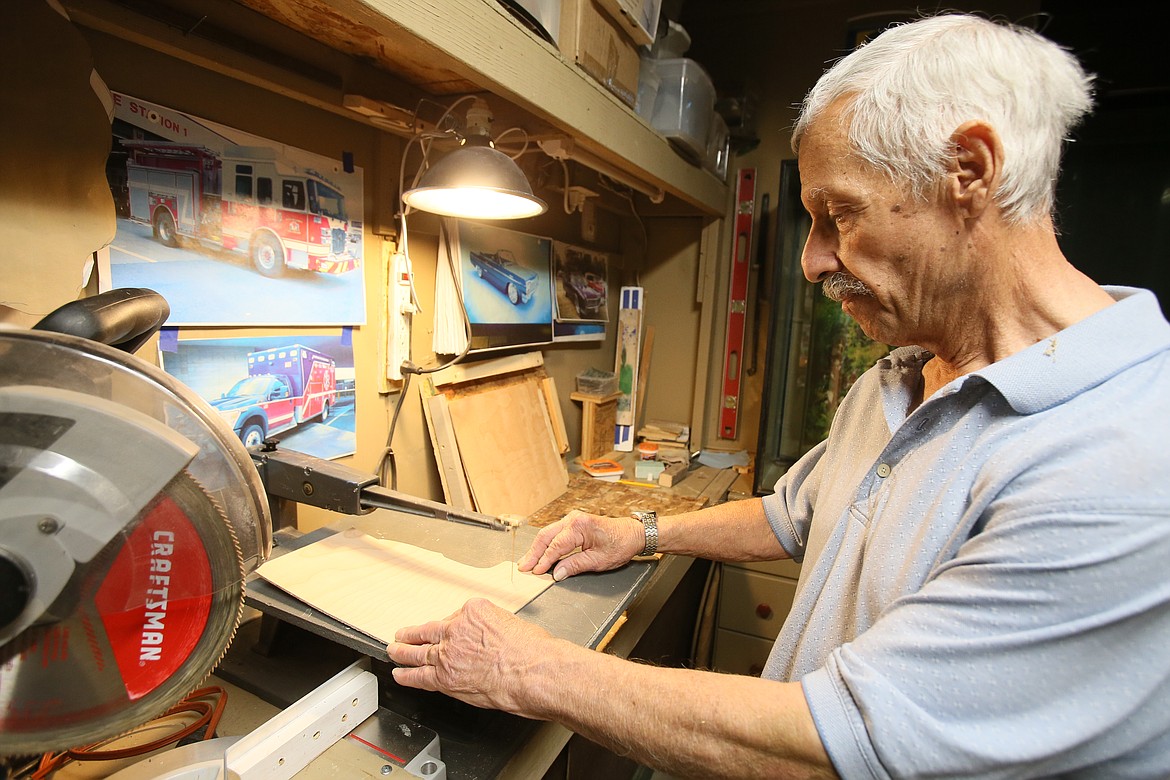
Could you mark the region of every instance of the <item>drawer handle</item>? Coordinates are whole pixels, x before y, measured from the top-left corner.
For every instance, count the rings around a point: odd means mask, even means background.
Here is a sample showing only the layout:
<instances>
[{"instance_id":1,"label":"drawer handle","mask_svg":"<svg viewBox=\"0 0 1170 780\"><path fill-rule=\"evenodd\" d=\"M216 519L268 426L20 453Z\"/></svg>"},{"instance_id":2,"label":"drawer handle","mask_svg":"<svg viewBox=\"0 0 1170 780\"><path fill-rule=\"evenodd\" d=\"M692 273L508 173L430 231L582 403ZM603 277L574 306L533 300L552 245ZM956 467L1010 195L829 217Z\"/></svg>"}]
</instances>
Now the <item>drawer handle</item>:
<instances>
[{"instance_id":1,"label":"drawer handle","mask_svg":"<svg viewBox=\"0 0 1170 780\"><path fill-rule=\"evenodd\" d=\"M759 603L757 606L755 611L758 617L765 620L770 619L773 615L773 610L767 603Z\"/></svg>"}]
</instances>

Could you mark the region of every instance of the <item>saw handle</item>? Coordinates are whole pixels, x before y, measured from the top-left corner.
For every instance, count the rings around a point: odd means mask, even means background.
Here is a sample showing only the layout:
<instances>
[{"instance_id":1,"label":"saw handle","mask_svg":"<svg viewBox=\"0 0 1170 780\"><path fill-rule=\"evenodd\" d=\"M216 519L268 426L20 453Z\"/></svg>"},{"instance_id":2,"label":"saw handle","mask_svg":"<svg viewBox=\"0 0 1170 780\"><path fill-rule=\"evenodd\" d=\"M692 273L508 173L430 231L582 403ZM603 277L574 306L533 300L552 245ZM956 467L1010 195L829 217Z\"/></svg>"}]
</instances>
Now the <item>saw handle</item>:
<instances>
[{"instance_id":1,"label":"saw handle","mask_svg":"<svg viewBox=\"0 0 1170 780\"><path fill-rule=\"evenodd\" d=\"M158 292L144 288L119 288L63 305L41 319L32 329L68 334L84 338L115 347L129 353L134 353L165 323L170 313L169 303Z\"/></svg>"}]
</instances>

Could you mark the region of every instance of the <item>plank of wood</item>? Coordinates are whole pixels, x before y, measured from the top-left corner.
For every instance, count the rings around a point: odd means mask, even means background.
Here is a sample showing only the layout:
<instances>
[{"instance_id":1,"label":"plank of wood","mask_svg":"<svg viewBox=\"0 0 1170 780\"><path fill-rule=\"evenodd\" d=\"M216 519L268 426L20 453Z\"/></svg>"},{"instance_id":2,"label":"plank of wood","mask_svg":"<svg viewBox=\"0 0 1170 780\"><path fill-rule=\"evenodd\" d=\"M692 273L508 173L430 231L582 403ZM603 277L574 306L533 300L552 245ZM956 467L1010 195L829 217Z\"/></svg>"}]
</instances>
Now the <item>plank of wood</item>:
<instances>
[{"instance_id":1,"label":"plank of wood","mask_svg":"<svg viewBox=\"0 0 1170 780\"><path fill-rule=\"evenodd\" d=\"M475 505L463 466L447 400L444 395L440 394L424 399L424 406L432 443L438 465L446 502L456 507L466 509L475 509Z\"/></svg>"},{"instance_id":2,"label":"plank of wood","mask_svg":"<svg viewBox=\"0 0 1170 780\"><path fill-rule=\"evenodd\" d=\"M658 484L665 487L671 487L685 476L690 464L684 461L682 462L670 463L658 477Z\"/></svg>"},{"instance_id":3,"label":"plank of wood","mask_svg":"<svg viewBox=\"0 0 1170 780\"><path fill-rule=\"evenodd\" d=\"M267 561L257 571L258 575L322 612L378 640L389 643L398 629L448 617L472 597L483 597L515 613L554 582L549 575L536 576L514 570L513 563L507 560L487 569L453 561L442 554L393 540L375 538L352 528Z\"/></svg>"},{"instance_id":4,"label":"plank of wood","mask_svg":"<svg viewBox=\"0 0 1170 780\"><path fill-rule=\"evenodd\" d=\"M455 364L431 375L431 379L435 387L472 382L502 375L544 367L543 356L539 351L520 354L476 362Z\"/></svg>"},{"instance_id":5,"label":"plank of wood","mask_svg":"<svg viewBox=\"0 0 1170 780\"><path fill-rule=\"evenodd\" d=\"M739 473L732 469L721 469L700 493L700 498L704 498L707 504L719 503L723 500L731 486L739 478Z\"/></svg>"},{"instance_id":6,"label":"plank of wood","mask_svg":"<svg viewBox=\"0 0 1170 780\"><path fill-rule=\"evenodd\" d=\"M596 652L606 652L609 645L618 632L628 621L628 612L623 612L618 619L598 644L596 648Z\"/></svg>"},{"instance_id":7,"label":"plank of wood","mask_svg":"<svg viewBox=\"0 0 1170 780\"><path fill-rule=\"evenodd\" d=\"M721 470L710 466L700 465L688 473L685 478L675 484L673 489L683 495L696 498L700 496L703 492L717 476Z\"/></svg>"},{"instance_id":8,"label":"plank of wood","mask_svg":"<svg viewBox=\"0 0 1170 780\"><path fill-rule=\"evenodd\" d=\"M544 377L541 381L541 387L550 416L553 432L556 438L558 452L563 455L569 451L570 447L566 425L561 411L559 397L554 380L550 377Z\"/></svg>"},{"instance_id":9,"label":"plank of wood","mask_svg":"<svg viewBox=\"0 0 1170 780\"><path fill-rule=\"evenodd\" d=\"M647 325L641 354L638 365L637 394L636 392L634 423L635 427L641 422L649 371L655 332L654 325Z\"/></svg>"},{"instance_id":10,"label":"plank of wood","mask_svg":"<svg viewBox=\"0 0 1170 780\"><path fill-rule=\"evenodd\" d=\"M447 400L464 469L476 499L478 511L494 515L509 513L529 515L564 492L568 479L563 461L553 445L543 398L535 382L519 382L482 391L459 394Z\"/></svg>"},{"instance_id":11,"label":"plank of wood","mask_svg":"<svg viewBox=\"0 0 1170 780\"><path fill-rule=\"evenodd\" d=\"M643 319L643 291L641 287L623 286L621 290L622 306L619 310L617 345L615 357L615 371L622 396L618 401L617 416L617 425L632 427L637 423L635 419L638 367ZM627 446L617 446L623 451L631 451L633 442L631 437Z\"/></svg>"}]
</instances>

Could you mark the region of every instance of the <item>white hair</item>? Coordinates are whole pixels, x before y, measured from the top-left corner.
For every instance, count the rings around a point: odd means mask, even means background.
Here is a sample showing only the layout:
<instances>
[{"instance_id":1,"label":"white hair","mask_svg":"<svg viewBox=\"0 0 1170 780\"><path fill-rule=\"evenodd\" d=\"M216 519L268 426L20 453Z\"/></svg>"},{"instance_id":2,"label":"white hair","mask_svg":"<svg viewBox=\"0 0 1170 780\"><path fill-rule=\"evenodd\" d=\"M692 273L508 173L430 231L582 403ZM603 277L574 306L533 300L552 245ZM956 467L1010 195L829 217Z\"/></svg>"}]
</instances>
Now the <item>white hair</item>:
<instances>
[{"instance_id":1,"label":"white hair","mask_svg":"<svg viewBox=\"0 0 1170 780\"><path fill-rule=\"evenodd\" d=\"M1062 145L1072 128L1092 108L1092 78L1068 51L1029 29L966 15L941 15L893 27L831 66L807 95L791 139L796 152L804 132L829 106L842 97L850 98L845 112L851 144L862 159L906 185L909 192L921 198L942 179L954 150L951 136L962 123L982 119L997 129L1005 151L1000 186L993 196L1008 220L1017 223L1045 218L1052 212Z\"/></svg>"}]
</instances>

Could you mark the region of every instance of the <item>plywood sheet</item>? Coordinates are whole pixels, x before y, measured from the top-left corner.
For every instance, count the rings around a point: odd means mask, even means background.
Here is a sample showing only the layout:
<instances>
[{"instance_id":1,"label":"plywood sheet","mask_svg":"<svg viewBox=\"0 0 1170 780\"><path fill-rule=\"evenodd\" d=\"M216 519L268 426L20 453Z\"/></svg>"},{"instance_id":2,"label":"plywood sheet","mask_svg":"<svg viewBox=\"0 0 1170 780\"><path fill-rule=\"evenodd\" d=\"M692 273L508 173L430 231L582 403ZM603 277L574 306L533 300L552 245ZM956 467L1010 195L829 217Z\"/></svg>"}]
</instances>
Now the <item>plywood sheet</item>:
<instances>
[{"instance_id":1,"label":"plywood sheet","mask_svg":"<svg viewBox=\"0 0 1170 780\"><path fill-rule=\"evenodd\" d=\"M450 397L448 404L464 469L479 511L493 515L509 513L528 515L563 494L568 481L568 475L556 447L544 398L538 382L531 380L493 388L489 390Z\"/></svg>"},{"instance_id":2,"label":"plywood sheet","mask_svg":"<svg viewBox=\"0 0 1170 780\"><path fill-rule=\"evenodd\" d=\"M483 597L514 613L554 583L550 575L539 576L515 571L510 560L485 569L453 561L435 552L396 541L375 538L352 528L265 562L256 574L320 611L387 644L399 628L446 618L472 597Z\"/></svg>"}]
</instances>

